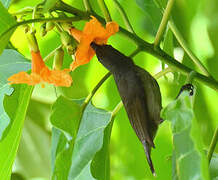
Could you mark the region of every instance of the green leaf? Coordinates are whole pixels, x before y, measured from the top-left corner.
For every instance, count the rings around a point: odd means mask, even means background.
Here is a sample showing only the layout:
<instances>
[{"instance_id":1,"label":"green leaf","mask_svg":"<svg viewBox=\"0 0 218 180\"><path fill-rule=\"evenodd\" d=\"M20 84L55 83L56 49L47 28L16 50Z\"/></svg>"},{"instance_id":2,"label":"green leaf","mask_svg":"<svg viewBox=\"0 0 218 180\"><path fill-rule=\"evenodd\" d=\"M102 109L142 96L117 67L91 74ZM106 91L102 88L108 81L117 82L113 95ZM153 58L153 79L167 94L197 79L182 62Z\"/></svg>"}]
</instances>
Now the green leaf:
<instances>
[{"instance_id":1,"label":"green leaf","mask_svg":"<svg viewBox=\"0 0 218 180\"><path fill-rule=\"evenodd\" d=\"M157 31L162 18L162 15L160 10L154 2L153 0L135 0L138 6L142 9L145 14L146 21L145 22L145 28L148 32L154 36L156 36L155 35Z\"/></svg>"},{"instance_id":2,"label":"green leaf","mask_svg":"<svg viewBox=\"0 0 218 180\"><path fill-rule=\"evenodd\" d=\"M26 71L31 68L30 63L30 61L29 61L16 51L14 50L7 49L3 51L2 55L0 55L0 115L1 119L0 124L0 138L1 140L6 134L4 132L7 127L9 125L10 121L10 119L5 111L4 112L3 102L5 94L8 95L12 95L10 94L14 91L13 90L8 83L7 79L12 75L21 71ZM4 134L4 136L3 137L3 132Z\"/></svg>"},{"instance_id":3,"label":"green leaf","mask_svg":"<svg viewBox=\"0 0 218 180\"><path fill-rule=\"evenodd\" d=\"M104 142L106 142L107 148L109 143L108 137L110 137L109 133L104 134L105 128L108 127L111 120L111 113L101 109L95 107L89 103L85 109L82 115L79 128L77 132L76 139L70 139L68 134L66 134L66 127L62 128L59 126L53 129L52 140L52 160L53 172L52 179L79 179L77 180L86 179L94 179L92 172L94 175L98 174L98 169L94 167L93 158L99 156L97 153L103 146L103 140L108 140ZM59 106L59 108L63 109L67 112L71 113L71 116L65 117L63 121L70 121L76 128L79 119L81 115L78 113L76 117L72 112L72 108L71 105L77 108L75 104L82 104L76 100L70 100L60 97L57 101L53 107ZM59 113L56 109L52 114L53 118L59 117ZM98 158L99 162L97 163L105 164L105 158L102 159ZM108 151L103 150L100 156L107 155ZM80 112L76 110L73 110L75 112ZM72 128L71 130L73 131L76 129Z\"/></svg>"},{"instance_id":4,"label":"green leaf","mask_svg":"<svg viewBox=\"0 0 218 180\"><path fill-rule=\"evenodd\" d=\"M6 96L4 100L4 104L5 110L10 118L11 119L10 128L6 130L8 130L7 135L0 143L0 175L1 179L8 180L10 179L10 176L12 168L13 163L16 156L17 151L20 140L21 134L22 129L27 109L32 92L33 88L32 86L22 85L14 85L14 91L12 95L10 96Z\"/></svg>"},{"instance_id":5,"label":"green leaf","mask_svg":"<svg viewBox=\"0 0 218 180\"><path fill-rule=\"evenodd\" d=\"M104 132L105 129L109 123L111 119L111 113L107 112L107 111L95 108L93 105L89 104L85 110L81 121L79 130L74 144L74 148L72 156L72 161L68 178L70 179L74 179L78 178L83 175L81 174L87 173L83 171L86 165L91 162L94 156L101 148L103 144Z\"/></svg>"},{"instance_id":6,"label":"green leaf","mask_svg":"<svg viewBox=\"0 0 218 180\"><path fill-rule=\"evenodd\" d=\"M211 160L209 168L210 166L210 173L211 179L216 179L214 178L218 179L218 154L217 153L213 153L212 159Z\"/></svg>"},{"instance_id":7,"label":"green leaf","mask_svg":"<svg viewBox=\"0 0 218 180\"><path fill-rule=\"evenodd\" d=\"M0 46L0 54L1 54L3 50L7 45L11 36L13 33L15 29L16 28L9 30L11 31L6 32L10 27L16 23L15 19L8 13L7 9L3 6L1 2L0 3L0 43L1 41Z\"/></svg>"},{"instance_id":8,"label":"green leaf","mask_svg":"<svg viewBox=\"0 0 218 180\"><path fill-rule=\"evenodd\" d=\"M174 171L172 176L177 178L182 180L193 179L200 179L209 180L209 175L208 164L205 153L203 151L203 144L197 123L194 114L192 106L191 99L188 92L184 91L179 97L179 98L175 100L162 110L161 115L162 118L171 122L171 126L173 134L174 153L173 164L177 167L173 167Z\"/></svg>"},{"instance_id":9,"label":"green leaf","mask_svg":"<svg viewBox=\"0 0 218 180\"><path fill-rule=\"evenodd\" d=\"M8 9L10 5L11 1L12 0L0 0L0 1L4 6L4 7Z\"/></svg>"},{"instance_id":10,"label":"green leaf","mask_svg":"<svg viewBox=\"0 0 218 180\"><path fill-rule=\"evenodd\" d=\"M113 124L113 122L114 118L106 128L104 132L104 136L103 145L99 152L97 152L92 162L91 167L91 171L93 175L96 179L110 180L110 164L109 149L111 133L112 128Z\"/></svg>"},{"instance_id":11,"label":"green leaf","mask_svg":"<svg viewBox=\"0 0 218 180\"><path fill-rule=\"evenodd\" d=\"M76 136L77 131L81 116L81 108L77 103L72 100L69 100L65 98L62 96L60 96L56 101L52 107L52 113L50 119L51 122L53 126L61 130L62 130L75 138Z\"/></svg>"}]
</instances>

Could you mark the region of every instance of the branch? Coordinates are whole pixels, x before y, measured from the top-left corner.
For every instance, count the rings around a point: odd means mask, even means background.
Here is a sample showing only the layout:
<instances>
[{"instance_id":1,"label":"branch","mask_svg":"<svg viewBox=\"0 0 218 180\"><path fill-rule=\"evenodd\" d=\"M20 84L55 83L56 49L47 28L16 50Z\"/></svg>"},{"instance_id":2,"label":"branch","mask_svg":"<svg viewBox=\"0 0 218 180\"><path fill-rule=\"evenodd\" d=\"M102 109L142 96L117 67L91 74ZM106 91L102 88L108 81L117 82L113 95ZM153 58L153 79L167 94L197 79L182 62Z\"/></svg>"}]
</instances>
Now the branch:
<instances>
[{"instance_id":1,"label":"branch","mask_svg":"<svg viewBox=\"0 0 218 180\"><path fill-rule=\"evenodd\" d=\"M160 42L162 38L167 25L167 23L169 19L170 15L174 2L174 0L168 0L168 2L162 18L159 28L155 37L154 46L155 47L159 46Z\"/></svg>"},{"instance_id":2,"label":"branch","mask_svg":"<svg viewBox=\"0 0 218 180\"><path fill-rule=\"evenodd\" d=\"M166 53L163 50L159 49L154 49L154 46L151 44L145 41L136 35L132 33L121 27L118 29L120 30L119 32L127 37L133 41L144 51L156 57L160 60L164 62L170 66L173 70L178 71L186 75L187 75L194 70L190 68L183 64L182 64ZM195 79L199 81L217 91L218 91L218 82L215 80L209 77L207 77L199 73L196 73ZM92 14L102 23L104 24L106 23L104 19L100 16L93 12ZM69 11L70 7L66 10L64 9L62 10L73 14L75 13L73 9L75 9L76 8L71 9L71 11ZM80 11L83 15L84 13L85 12L76 9L76 13L77 12ZM86 14L86 18L89 18L89 15Z\"/></svg>"},{"instance_id":3,"label":"branch","mask_svg":"<svg viewBox=\"0 0 218 180\"><path fill-rule=\"evenodd\" d=\"M5 31L0 35L0 39L4 36L10 31L18 27L19 26L32 23L41 22L49 22L47 21L56 22L70 22L75 21L86 20L89 18L86 16L82 18L80 17L65 17L51 18L47 18L31 19L20 22L17 23L13 25Z\"/></svg>"},{"instance_id":4,"label":"branch","mask_svg":"<svg viewBox=\"0 0 218 180\"><path fill-rule=\"evenodd\" d=\"M204 74L210 77L211 77L210 73L208 71L204 66L200 60L195 56L188 46L186 42L180 33L176 26L172 20L169 21L169 26L179 43L185 51L190 58L199 68Z\"/></svg>"}]
</instances>

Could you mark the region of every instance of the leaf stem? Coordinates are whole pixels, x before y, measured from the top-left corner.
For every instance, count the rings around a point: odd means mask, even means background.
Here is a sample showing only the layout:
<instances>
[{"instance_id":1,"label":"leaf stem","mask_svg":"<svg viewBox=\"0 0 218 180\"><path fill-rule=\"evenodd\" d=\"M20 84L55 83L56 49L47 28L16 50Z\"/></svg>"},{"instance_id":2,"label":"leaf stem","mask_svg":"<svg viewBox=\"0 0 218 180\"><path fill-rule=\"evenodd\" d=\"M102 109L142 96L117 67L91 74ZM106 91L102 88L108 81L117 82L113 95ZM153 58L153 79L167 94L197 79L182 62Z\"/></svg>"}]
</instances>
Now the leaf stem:
<instances>
[{"instance_id":1,"label":"leaf stem","mask_svg":"<svg viewBox=\"0 0 218 180\"><path fill-rule=\"evenodd\" d=\"M141 50L141 49L142 48L138 47L128 56L131 58L132 58L138 54Z\"/></svg>"},{"instance_id":2,"label":"leaf stem","mask_svg":"<svg viewBox=\"0 0 218 180\"><path fill-rule=\"evenodd\" d=\"M172 20L169 21L169 26L179 43L185 51L190 58L198 67L205 75L211 77L210 73L208 71L204 65L202 63L194 54L190 49L187 44L186 42L180 33L176 26Z\"/></svg>"},{"instance_id":3,"label":"leaf stem","mask_svg":"<svg viewBox=\"0 0 218 180\"><path fill-rule=\"evenodd\" d=\"M83 106L86 106L90 101L97 91L101 86L111 75L111 74L109 71L97 84L86 98L83 104Z\"/></svg>"},{"instance_id":4,"label":"leaf stem","mask_svg":"<svg viewBox=\"0 0 218 180\"><path fill-rule=\"evenodd\" d=\"M12 16L23 15L24 14L28 14L33 12L34 7L26 7L24 8L19 10L19 11L12 13ZM43 8L39 9L42 10L42 9Z\"/></svg>"},{"instance_id":5,"label":"leaf stem","mask_svg":"<svg viewBox=\"0 0 218 180\"><path fill-rule=\"evenodd\" d=\"M123 104L121 100L115 107L112 112L112 117L115 117L119 111L123 106Z\"/></svg>"},{"instance_id":6,"label":"leaf stem","mask_svg":"<svg viewBox=\"0 0 218 180\"><path fill-rule=\"evenodd\" d=\"M212 156L216 146L218 139L218 127L217 127L214 133L211 143L209 147L208 155L207 156L209 163L210 163Z\"/></svg>"},{"instance_id":7,"label":"leaf stem","mask_svg":"<svg viewBox=\"0 0 218 180\"><path fill-rule=\"evenodd\" d=\"M114 3L119 12L123 19L126 27L128 31L129 31L134 34L135 34L135 33L131 24L127 16L127 15L124 10L120 3L116 0L113 0Z\"/></svg>"},{"instance_id":8,"label":"leaf stem","mask_svg":"<svg viewBox=\"0 0 218 180\"><path fill-rule=\"evenodd\" d=\"M62 47L62 45L60 45L51 52L44 58L44 62L48 61L48 59L52 57L58 49Z\"/></svg>"},{"instance_id":9,"label":"leaf stem","mask_svg":"<svg viewBox=\"0 0 218 180\"><path fill-rule=\"evenodd\" d=\"M87 12L91 12L92 10L89 0L83 0L83 3Z\"/></svg>"},{"instance_id":10,"label":"leaf stem","mask_svg":"<svg viewBox=\"0 0 218 180\"><path fill-rule=\"evenodd\" d=\"M89 13L87 12L82 11L71 6L67 4L60 0L56 3L55 7L51 10L58 10L67 12L72 14L76 16L78 16L83 19L85 17L89 19Z\"/></svg>"},{"instance_id":11,"label":"leaf stem","mask_svg":"<svg viewBox=\"0 0 218 180\"><path fill-rule=\"evenodd\" d=\"M165 11L164 9L164 13L159 27L157 33L155 37L154 46L155 47L159 46L160 43L162 38L167 25L167 23L169 19L172 8L175 0L168 0L168 1Z\"/></svg>"},{"instance_id":12,"label":"leaf stem","mask_svg":"<svg viewBox=\"0 0 218 180\"><path fill-rule=\"evenodd\" d=\"M103 12L106 22L108 22L112 21L109 11L104 1L105 0L98 0L98 3L102 12Z\"/></svg>"},{"instance_id":13,"label":"leaf stem","mask_svg":"<svg viewBox=\"0 0 218 180\"><path fill-rule=\"evenodd\" d=\"M166 74L173 71L172 70L170 67L168 67L166 68L154 75L154 78L157 79L158 79Z\"/></svg>"}]
</instances>

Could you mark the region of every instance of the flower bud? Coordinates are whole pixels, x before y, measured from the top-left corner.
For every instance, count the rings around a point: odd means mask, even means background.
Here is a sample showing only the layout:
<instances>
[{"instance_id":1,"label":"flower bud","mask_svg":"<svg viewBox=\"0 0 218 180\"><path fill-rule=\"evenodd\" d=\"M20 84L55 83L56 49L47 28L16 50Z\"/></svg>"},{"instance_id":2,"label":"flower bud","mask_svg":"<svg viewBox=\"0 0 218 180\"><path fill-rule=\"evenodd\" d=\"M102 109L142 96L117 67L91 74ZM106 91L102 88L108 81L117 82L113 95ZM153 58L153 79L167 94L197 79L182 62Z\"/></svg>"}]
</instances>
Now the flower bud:
<instances>
[{"instance_id":1,"label":"flower bud","mask_svg":"<svg viewBox=\"0 0 218 180\"><path fill-rule=\"evenodd\" d=\"M57 49L54 56L53 67L54 70L60 70L62 68L64 56L64 50L62 48L58 48L60 49Z\"/></svg>"},{"instance_id":2,"label":"flower bud","mask_svg":"<svg viewBox=\"0 0 218 180\"><path fill-rule=\"evenodd\" d=\"M72 35L71 37L66 31L64 31L60 33L61 40L62 44L66 47L71 45L73 41Z\"/></svg>"},{"instance_id":3,"label":"flower bud","mask_svg":"<svg viewBox=\"0 0 218 180\"><path fill-rule=\"evenodd\" d=\"M47 32L52 30L54 28L55 24L52 22L50 21L46 23L46 28L45 28Z\"/></svg>"},{"instance_id":4,"label":"flower bud","mask_svg":"<svg viewBox=\"0 0 218 180\"><path fill-rule=\"evenodd\" d=\"M40 34L42 37L46 35L47 34L46 27L46 23L43 23L40 27Z\"/></svg>"}]
</instances>

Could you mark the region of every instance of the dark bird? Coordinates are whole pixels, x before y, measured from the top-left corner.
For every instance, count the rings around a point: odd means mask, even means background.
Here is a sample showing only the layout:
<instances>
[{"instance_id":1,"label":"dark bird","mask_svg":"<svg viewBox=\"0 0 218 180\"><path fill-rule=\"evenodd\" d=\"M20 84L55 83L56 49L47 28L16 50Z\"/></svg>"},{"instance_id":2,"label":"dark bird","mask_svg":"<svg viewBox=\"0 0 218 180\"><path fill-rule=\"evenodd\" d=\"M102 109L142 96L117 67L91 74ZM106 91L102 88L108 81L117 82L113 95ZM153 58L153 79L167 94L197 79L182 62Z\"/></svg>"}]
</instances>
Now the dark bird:
<instances>
[{"instance_id":1,"label":"dark bird","mask_svg":"<svg viewBox=\"0 0 218 180\"><path fill-rule=\"evenodd\" d=\"M146 154L147 160L153 175L155 175L155 173L150 154L151 152L151 147L155 148L153 140L155 136L158 126L161 122L160 113L162 107L161 102L161 95L159 86L156 80L146 71L133 63L132 59L124 55L110 45L98 45L92 42L91 46L95 51L98 59L112 74L114 78L119 92L126 111L128 115L130 122L136 134L143 145Z\"/></svg>"}]
</instances>

